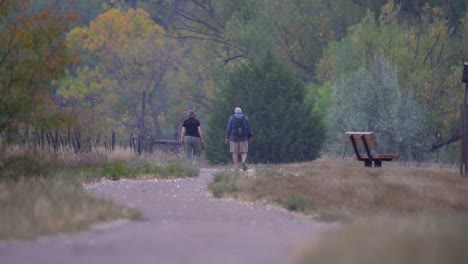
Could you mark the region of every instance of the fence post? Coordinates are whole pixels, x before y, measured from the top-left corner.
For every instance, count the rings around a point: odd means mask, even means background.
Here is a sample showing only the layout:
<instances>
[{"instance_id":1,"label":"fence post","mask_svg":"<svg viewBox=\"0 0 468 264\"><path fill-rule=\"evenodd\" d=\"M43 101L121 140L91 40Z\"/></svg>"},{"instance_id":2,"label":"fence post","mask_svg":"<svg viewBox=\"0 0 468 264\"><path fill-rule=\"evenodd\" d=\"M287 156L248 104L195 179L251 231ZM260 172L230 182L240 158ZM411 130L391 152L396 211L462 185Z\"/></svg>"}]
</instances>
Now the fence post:
<instances>
[{"instance_id":1,"label":"fence post","mask_svg":"<svg viewBox=\"0 0 468 264\"><path fill-rule=\"evenodd\" d=\"M57 152L59 148L60 144L60 132L57 128L55 131L55 141L54 139L55 145L55 151Z\"/></svg>"},{"instance_id":2,"label":"fence post","mask_svg":"<svg viewBox=\"0 0 468 264\"><path fill-rule=\"evenodd\" d=\"M116 135L115 131L112 131L112 138L111 147L111 151L114 151L115 149L115 141Z\"/></svg>"},{"instance_id":3,"label":"fence post","mask_svg":"<svg viewBox=\"0 0 468 264\"><path fill-rule=\"evenodd\" d=\"M74 148L73 144L71 134L70 128L68 128L67 135L67 141L69 148L72 148L72 145Z\"/></svg>"},{"instance_id":4,"label":"fence post","mask_svg":"<svg viewBox=\"0 0 468 264\"><path fill-rule=\"evenodd\" d=\"M44 149L44 145L45 139L44 141L45 133L44 129L41 129L40 144L41 149Z\"/></svg>"}]
</instances>

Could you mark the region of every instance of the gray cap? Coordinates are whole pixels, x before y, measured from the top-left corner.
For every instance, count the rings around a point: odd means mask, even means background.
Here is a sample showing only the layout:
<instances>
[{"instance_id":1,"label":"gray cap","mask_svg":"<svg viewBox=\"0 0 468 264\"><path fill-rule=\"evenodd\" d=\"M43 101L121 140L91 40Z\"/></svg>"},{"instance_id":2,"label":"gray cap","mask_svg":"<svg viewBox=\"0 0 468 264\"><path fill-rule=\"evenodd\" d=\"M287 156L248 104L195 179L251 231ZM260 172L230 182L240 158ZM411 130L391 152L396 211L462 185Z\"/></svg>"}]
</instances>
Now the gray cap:
<instances>
[{"instance_id":1,"label":"gray cap","mask_svg":"<svg viewBox=\"0 0 468 264\"><path fill-rule=\"evenodd\" d=\"M242 109L240 107L236 107L234 112L237 114L240 113L242 113Z\"/></svg>"}]
</instances>

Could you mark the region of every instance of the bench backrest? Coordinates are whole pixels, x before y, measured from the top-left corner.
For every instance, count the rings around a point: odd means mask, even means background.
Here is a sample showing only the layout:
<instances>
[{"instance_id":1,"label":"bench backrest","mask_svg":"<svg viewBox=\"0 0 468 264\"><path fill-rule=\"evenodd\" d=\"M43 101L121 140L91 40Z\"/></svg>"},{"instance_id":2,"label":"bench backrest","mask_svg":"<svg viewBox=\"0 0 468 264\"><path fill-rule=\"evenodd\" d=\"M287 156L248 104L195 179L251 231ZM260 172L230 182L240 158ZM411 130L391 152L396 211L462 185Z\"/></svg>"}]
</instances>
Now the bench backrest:
<instances>
[{"instance_id":1,"label":"bench backrest","mask_svg":"<svg viewBox=\"0 0 468 264\"><path fill-rule=\"evenodd\" d=\"M362 147L364 146L363 141L361 137L363 136L365 139L367 143L368 147L374 147L378 145L377 142L375 135L373 132L345 132L345 134L348 145L353 145L351 140L351 136L353 138L355 142L357 147Z\"/></svg>"}]
</instances>

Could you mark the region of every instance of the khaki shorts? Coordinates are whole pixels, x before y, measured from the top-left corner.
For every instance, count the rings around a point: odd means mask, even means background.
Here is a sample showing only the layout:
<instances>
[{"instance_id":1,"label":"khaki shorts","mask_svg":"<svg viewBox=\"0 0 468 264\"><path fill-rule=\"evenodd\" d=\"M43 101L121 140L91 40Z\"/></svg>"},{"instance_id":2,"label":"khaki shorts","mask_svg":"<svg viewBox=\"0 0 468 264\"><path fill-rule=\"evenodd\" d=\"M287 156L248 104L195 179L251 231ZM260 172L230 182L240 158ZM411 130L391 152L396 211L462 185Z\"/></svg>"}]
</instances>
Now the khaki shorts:
<instances>
[{"instance_id":1,"label":"khaki shorts","mask_svg":"<svg viewBox=\"0 0 468 264\"><path fill-rule=\"evenodd\" d=\"M238 142L230 141L230 152L233 153L247 153L248 151L248 141L244 141Z\"/></svg>"}]
</instances>

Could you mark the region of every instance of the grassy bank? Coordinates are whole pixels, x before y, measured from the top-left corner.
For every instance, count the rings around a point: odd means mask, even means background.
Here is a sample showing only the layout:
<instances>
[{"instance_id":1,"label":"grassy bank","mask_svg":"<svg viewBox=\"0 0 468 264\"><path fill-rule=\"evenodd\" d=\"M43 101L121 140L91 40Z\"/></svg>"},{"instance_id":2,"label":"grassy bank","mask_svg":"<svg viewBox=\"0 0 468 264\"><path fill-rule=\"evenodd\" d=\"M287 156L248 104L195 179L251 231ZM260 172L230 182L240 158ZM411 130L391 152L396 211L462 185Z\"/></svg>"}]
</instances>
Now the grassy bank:
<instances>
[{"instance_id":1,"label":"grassy bank","mask_svg":"<svg viewBox=\"0 0 468 264\"><path fill-rule=\"evenodd\" d=\"M127 219L137 219L141 217L139 212L133 209L124 207L107 200L94 196L84 190L83 183L91 183L105 178L115 180L123 178L140 179L158 178L162 179L198 176L200 168L192 164L173 160L166 160L152 156L138 156L130 152L119 151L112 153L100 152L45 156L41 153L20 153L4 155L0 160L0 218L2 223L0 227L0 240L23 239L31 239L39 236L81 230L99 222L122 218Z\"/></svg>"},{"instance_id":2,"label":"grassy bank","mask_svg":"<svg viewBox=\"0 0 468 264\"><path fill-rule=\"evenodd\" d=\"M253 177L245 177L242 172L226 170L215 175L214 181L210 185L210 189L216 197L231 197L253 201L276 204L292 211L298 211L321 220L335 220L352 219L356 217L395 214L435 213L455 213L468 211L468 181L458 175L456 169L427 164L423 165L404 165L396 163L387 163L381 168L364 168L362 163L351 160L323 160L307 163L283 165L257 166Z\"/></svg>"},{"instance_id":3,"label":"grassy bank","mask_svg":"<svg viewBox=\"0 0 468 264\"><path fill-rule=\"evenodd\" d=\"M297 211L319 220L328 221L338 221L343 223L342 227L323 235L309 244L305 245L293 262L299 264L314 263L335 264L414 263L466 263L468 254L464 247L468 241L468 180L459 176L458 168L432 164L415 164L385 163L382 168L364 168L362 163L349 159L323 159L315 162L285 165L255 166L255 175L248 176L241 172L227 170L217 174L209 187L216 197L228 197L277 205L292 211Z\"/></svg>"}]
</instances>

